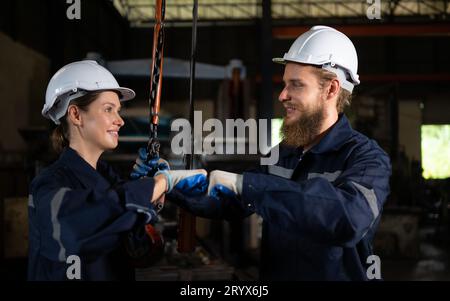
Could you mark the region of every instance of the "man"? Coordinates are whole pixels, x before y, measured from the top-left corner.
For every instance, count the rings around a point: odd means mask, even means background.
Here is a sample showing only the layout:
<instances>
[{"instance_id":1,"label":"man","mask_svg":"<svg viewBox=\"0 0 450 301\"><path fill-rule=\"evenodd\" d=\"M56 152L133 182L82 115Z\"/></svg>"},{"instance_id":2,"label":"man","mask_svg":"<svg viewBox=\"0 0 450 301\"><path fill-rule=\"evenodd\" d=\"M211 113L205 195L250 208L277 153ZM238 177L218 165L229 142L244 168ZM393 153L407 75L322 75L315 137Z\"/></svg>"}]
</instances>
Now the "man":
<instances>
[{"instance_id":1,"label":"man","mask_svg":"<svg viewBox=\"0 0 450 301\"><path fill-rule=\"evenodd\" d=\"M286 111L282 128L283 142L279 145L280 156L278 162L271 166L261 166L257 171L245 172L241 175L220 171L213 171L210 175L208 197L190 198L174 192L170 197L181 206L201 216L231 219L255 213L262 217L263 223L260 278L264 280L367 280L368 257L373 254L372 242L389 189L390 164L388 156L374 141L353 130L343 112L344 107L348 105L353 87L359 83L357 72L357 55L354 46L348 37L333 28L322 26L316 26L297 38L284 58L275 58L275 62L285 64L283 80L284 86L279 98Z\"/></svg>"}]
</instances>

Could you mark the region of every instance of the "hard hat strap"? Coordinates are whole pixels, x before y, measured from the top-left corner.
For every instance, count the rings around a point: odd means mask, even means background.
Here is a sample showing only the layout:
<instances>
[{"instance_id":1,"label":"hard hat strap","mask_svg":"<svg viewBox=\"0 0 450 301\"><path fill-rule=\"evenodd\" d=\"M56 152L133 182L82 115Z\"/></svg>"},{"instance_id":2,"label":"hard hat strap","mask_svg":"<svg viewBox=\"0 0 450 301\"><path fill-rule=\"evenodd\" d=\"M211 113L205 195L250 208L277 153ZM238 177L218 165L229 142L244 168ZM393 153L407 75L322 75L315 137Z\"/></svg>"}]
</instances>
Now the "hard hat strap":
<instances>
[{"instance_id":1,"label":"hard hat strap","mask_svg":"<svg viewBox=\"0 0 450 301\"><path fill-rule=\"evenodd\" d=\"M336 65L332 66L331 64L324 64L326 65L322 65L322 69L332 72L337 76L342 88L350 92L350 93L353 91L354 85L353 83L349 81L347 76L345 70Z\"/></svg>"}]
</instances>

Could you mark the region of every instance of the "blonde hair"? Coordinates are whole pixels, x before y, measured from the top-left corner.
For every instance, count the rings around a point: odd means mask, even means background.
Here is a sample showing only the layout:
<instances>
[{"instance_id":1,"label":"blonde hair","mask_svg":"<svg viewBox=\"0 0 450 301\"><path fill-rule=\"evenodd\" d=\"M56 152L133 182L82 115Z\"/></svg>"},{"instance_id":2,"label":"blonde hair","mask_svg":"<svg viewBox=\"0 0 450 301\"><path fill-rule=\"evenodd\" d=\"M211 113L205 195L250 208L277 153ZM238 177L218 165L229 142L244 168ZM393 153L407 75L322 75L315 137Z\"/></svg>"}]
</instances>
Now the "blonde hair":
<instances>
[{"instance_id":1,"label":"blonde hair","mask_svg":"<svg viewBox=\"0 0 450 301\"><path fill-rule=\"evenodd\" d=\"M338 97L337 101L336 106L338 113L342 113L344 111L345 107L350 105L352 93L346 90L341 87ZM321 89L322 89L332 80L336 78L337 80L337 78L336 74L327 70L320 68L314 68L315 73L319 79L319 84Z\"/></svg>"}]
</instances>

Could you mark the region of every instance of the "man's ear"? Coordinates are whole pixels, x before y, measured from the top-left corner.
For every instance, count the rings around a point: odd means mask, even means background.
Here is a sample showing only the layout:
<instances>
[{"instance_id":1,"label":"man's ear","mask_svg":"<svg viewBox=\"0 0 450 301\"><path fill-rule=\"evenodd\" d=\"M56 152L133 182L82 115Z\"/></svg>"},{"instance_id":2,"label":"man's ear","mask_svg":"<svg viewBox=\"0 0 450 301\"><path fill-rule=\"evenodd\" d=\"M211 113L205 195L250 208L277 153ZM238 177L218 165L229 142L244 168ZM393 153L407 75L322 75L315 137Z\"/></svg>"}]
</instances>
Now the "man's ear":
<instances>
[{"instance_id":1,"label":"man's ear","mask_svg":"<svg viewBox=\"0 0 450 301\"><path fill-rule=\"evenodd\" d=\"M68 121L73 124L78 126L82 125L82 121L81 117L80 110L76 105L69 105L68 110Z\"/></svg>"},{"instance_id":2,"label":"man's ear","mask_svg":"<svg viewBox=\"0 0 450 301\"><path fill-rule=\"evenodd\" d=\"M338 79L337 78L333 78L331 81L329 86L328 89L326 97L327 99L331 99L337 97L339 94L340 88L340 83Z\"/></svg>"}]
</instances>

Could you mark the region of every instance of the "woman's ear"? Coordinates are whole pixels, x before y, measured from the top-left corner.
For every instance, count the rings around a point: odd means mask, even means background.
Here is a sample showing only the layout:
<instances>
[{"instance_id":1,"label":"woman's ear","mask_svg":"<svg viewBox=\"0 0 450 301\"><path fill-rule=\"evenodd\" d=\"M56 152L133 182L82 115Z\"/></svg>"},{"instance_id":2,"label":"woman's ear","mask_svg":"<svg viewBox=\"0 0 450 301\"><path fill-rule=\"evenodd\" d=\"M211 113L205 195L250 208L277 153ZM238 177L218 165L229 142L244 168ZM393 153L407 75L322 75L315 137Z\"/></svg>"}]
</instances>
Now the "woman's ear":
<instances>
[{"instance_id":1,"label":"woman's ear","mask_svg":"<svg viewBox=\"0 0 450 301\"><path fill-rule=\"evenodd\" d=\"M73 124L76 125L80 126L82 123L81 117L80 110L76 105L69 105L68 110L68 121Z\"/></svg>"}]
</instances>

